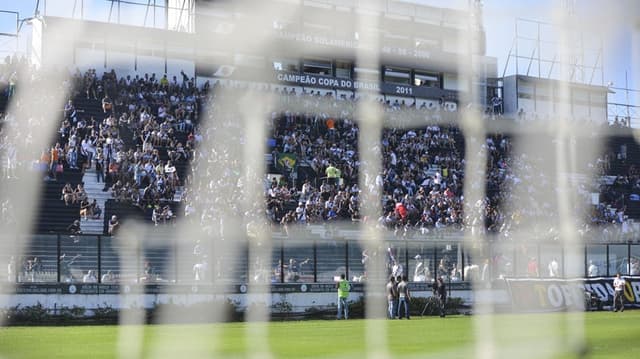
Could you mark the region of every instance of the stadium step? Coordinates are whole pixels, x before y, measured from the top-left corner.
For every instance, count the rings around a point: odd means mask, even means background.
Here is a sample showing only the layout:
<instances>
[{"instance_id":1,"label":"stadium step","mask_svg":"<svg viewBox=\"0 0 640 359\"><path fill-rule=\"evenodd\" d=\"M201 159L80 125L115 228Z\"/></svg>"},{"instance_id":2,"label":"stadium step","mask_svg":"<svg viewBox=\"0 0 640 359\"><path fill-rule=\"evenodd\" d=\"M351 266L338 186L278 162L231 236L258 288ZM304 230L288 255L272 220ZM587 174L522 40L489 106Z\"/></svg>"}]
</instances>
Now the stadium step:
<instances>
[{"instance_id":1,"label":"stadium step","mask_svg":"<svg viewBox=\"0 0 640 359\"><path fill-rule=\"evenodd\" d=\"M83 179L84 183L84 187L87 193L89 199L91 202L94 198L102 210L102 216L98 219L90 219L81 221L81 230L87 234L103 234L103 219L106 201L112 198L110 191L103 191L104 186L104 182L97 182L97 177L95 169L91 168L86 170Z\"/></svg>"},{"instance_id":2,"label":"stadium step","mask_svg":"<svg viewBox=\"0 0 640 359\"><path fill-rule=\"evenodd\" d=\"M100 219L93 219L81 220L81 229L83 233L88 234L102 234L104 226L102 217L102 215Z\"/></svg>"}]
</instances>

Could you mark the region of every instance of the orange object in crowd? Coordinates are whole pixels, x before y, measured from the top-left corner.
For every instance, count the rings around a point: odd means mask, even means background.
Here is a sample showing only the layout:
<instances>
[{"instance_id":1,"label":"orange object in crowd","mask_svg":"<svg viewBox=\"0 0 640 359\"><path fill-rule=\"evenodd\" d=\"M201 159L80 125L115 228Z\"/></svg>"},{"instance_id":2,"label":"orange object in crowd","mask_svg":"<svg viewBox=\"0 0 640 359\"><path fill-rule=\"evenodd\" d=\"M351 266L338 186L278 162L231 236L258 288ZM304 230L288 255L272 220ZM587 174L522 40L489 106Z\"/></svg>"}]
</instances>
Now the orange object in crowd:
<instances>
[{"instance_id":1,"label":"orange object in crowd","mask_svg":"<svg viewBox=\"0 0 640 359\"><path fill-rule=\"evenodd\" d=\"M51 157L49 152L47 151L43 151L40 161L42 163L50 163Z\"/></svg>"},{"instance_id":2,"label":"orange object in crowd","mask_svg":"<svg viewBox=\"0 0 640 359\"><path fill-rule=\"evenodd\" d=\"M331 118L330 118L326 121L326 125L328 129L334 129L335 127L335 123L333 119Z\"/></svg>"}]
</instances>

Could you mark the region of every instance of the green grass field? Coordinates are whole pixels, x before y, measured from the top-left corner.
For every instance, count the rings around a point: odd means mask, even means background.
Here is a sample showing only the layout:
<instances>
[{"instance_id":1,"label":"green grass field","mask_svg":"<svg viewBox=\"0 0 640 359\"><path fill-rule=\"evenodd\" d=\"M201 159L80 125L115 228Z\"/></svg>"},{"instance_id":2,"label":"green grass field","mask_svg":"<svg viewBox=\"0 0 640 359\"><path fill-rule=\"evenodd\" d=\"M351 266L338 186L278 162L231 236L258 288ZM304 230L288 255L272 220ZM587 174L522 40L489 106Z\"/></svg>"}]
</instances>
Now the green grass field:
<instances>
[{"instance_id":1,"label":"green grass field","mask_svg":"<svg viewBox=\"0 0 640 359\"><path fill-rule=\"evenodd\" d=\"M117 358L119 353L126 353L131 357L157 358L161 357L186 359L202 357L213 358L249 357L257 351L260 340L250 336L246 322L197 325L95 326L43 327L18 327L0 328L0 358ZM640 358L640 311L628 311L623 313L597 312L583 316L572 314L500 315L485 318L492 331L480 330L482 336L492 332L496 344L492 358L580 358L572 348L568 328L585 328L587 358ZM271 355L276 358L361 358L370 354L365 340L366 326L376 320L326 321L295 321L252 324L266 330ZM411 320L382 321L387 330L389 357L418 358L475 358L475 330L478 324L469 316L452 316L444 319L435 317L415 318ZM118 347L118 337L129 339ZM584 317L584 325L579 324Z\"/></svg>"}]
</instances>

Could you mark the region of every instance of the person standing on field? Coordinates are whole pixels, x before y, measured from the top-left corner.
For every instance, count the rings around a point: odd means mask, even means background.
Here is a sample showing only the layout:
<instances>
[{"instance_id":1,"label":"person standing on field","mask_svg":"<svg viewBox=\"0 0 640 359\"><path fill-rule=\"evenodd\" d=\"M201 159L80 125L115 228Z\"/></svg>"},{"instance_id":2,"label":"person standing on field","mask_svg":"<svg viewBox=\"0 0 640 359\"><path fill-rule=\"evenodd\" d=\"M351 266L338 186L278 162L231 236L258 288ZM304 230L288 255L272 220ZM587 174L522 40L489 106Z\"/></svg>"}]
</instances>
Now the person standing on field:
<instances>
[{"instance_id":1,"label":"person standing on field","mask_svg":"<svg viewBox=\"0 0 640 359\"><path fill-rule=\"evenodd\" d=\"M391 319L395 319L396 315L395 300L397 296L397 289L394 276L390 276L389 281L386 286L386 291L388 302L388 317Z\"/></svg>"},{"instance_id":2,"label":"person standing on field","mask_svg":"<svg viewBox=\"0 0 640 359\"><path fill-rule=\"evenodd\" d=\"M398 304L397 313L399 319L402 319L401 309L404 308L406 318L410 320L409 307L409 303L411 296L408 285L408 278L405 274L402 279L397 288L399 300Z\"/></svg>"},{"instance_id":3,"label":"person standing on field","mask_svg":"<svg viewBox=\"0 0 640 359\"><path fill-rule=\"evenodd\" d=\"M618 307L622 313L624 310L624 289L626 285L626 281L621 277L620 273L617 273L615 278L613 282L614 290L613 311L617 313Z\"/></svg>"},{"instance_id":4,"label":"person standing on field","mask_svg":"<svg viewBox=\"0 0 640 359\"><path fill-rule=\"evenodd\" d=\"M440 317L443 318L445 317L446 309L446 295L447 297L446 287L444 281L442 277L438 277L436 281L433 286L433 293L437 298L440 311Z\"/></svg>"},{"instance_id":5,"label":"person standing on field","mask_svg":"<svg viewBox=\"0 0 640 359\"><path fill-rule=\"evenodd\" d=\"M349 296L350 286L349 282L346 279L345 273L341 274L339 282L337 283L338 297L338 306L337 319L341 319L341 318L344 313L344 319L348 319L348 306L347 301Z\"/></svg>"}]
</instances>

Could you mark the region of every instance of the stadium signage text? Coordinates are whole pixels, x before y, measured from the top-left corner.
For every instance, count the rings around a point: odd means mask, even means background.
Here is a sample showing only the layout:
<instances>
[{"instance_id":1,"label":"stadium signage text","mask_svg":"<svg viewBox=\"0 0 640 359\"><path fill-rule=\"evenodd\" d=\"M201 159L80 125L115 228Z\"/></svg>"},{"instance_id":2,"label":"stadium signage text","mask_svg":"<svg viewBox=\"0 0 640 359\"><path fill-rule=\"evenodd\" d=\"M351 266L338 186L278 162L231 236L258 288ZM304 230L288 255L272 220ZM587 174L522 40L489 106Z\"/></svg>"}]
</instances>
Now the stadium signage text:
<instances>
[{"instance_id":1,"label":"stadium signage text","mask_svg":"<svg viewBox=\"0 0 640 359\"><path fill-rule=\"evenodd\" d=\"M276 36L283 40L287 40L299 42L310 43L319 45L337 47L341 48L354 49L359 47L359 43L354 40L347 40L343 39L329 38L324 36L305 33L292 32L288 31L277 31Z\"/></svg>"},{"instance_id":2,"label":"stadium signage text","mask_svg":"<svg viewBox=\"0 0 640 359\"><path fill-rule=\"evenodd\" d=\"M385 94L405 96L415 96L437 98L443 94L440 89L417 87L406 85L391 84L347 79L309 74L302 74L283 72L276 73L276 81L297 85L319 87L353 91L358 90L377 92Z\"/></svg>"},{"instance_id":3,"label":"stadium signage text","mask_svg":"<svg viewBox=\"0 0 640 359\"><path fill-rule=\"evenodd\" d=\"M321 35L280 30L281 31L276 31L276 36L282 40L293 41L312 44L326 46L348 49L353 49L364 48L362 44L357 40L351 40L336 38L331 38ZM381 53L396 55L396 56L413 57L423 59L428 59L432 57L431 52L414 48L401 47L390 45L385 45L380 48Z\"/></svg>"},{"instance_id":4,"label":"stadium signage text","mask_svg":"<svg viewBox=\"0 0 640 359\"><path fill-rule=\"evenodd\" d=\"M597 277L599 278L577 279L540 279L532 278L522 279L510 278L506 279L514 310L526 311L559 311L569 309L583 309L585 302L585 290L595 293L605 305L611 305L613 301L614 290L612 285L613 278ZM625 277L627 283L624 293L626 306L640 307L640 277Z\"/></svg>"},{"instance_id":5,"label":"stadium signage text","mask_svg":"<svg viewBox=\"0 0 640 359\"><path fill-rule=\"evenodd\" d=\"M297 84L301 85L326 87L349 90L355 90L360 89L372 91L380 91L380 85L377 83L346 79L342 79L330 77L326 77L306 74L304 75L281 72L279 72L276 77L278 81Z\"/></svg>"}]
</instances>

